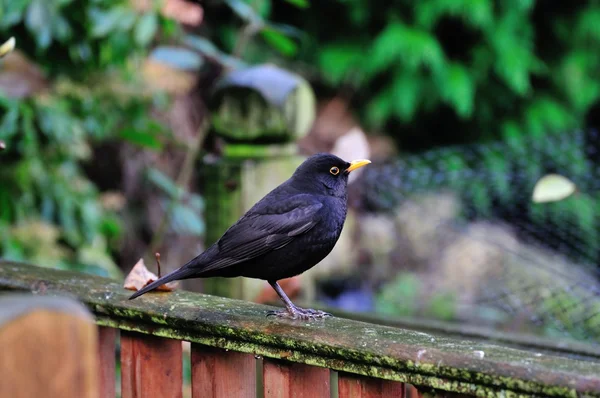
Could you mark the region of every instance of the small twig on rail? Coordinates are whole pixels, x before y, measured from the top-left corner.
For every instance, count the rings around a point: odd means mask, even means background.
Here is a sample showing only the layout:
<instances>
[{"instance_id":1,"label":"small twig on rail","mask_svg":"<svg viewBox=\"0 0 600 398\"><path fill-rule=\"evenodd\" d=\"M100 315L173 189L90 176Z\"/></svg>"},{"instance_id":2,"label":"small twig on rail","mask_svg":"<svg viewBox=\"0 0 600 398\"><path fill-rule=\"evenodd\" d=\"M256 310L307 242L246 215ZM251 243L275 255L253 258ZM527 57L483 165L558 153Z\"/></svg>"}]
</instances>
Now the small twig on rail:
<instances>
[{"instance_id":1,"label":"small twig on rail","mask_svg":"<svg viewBox=\"0 0 600 398\"><path fill-rule=\"evenodd\" d=\"M161 271L160 258L160 254L161 253L157 252L155 253L155 257L157 265L157 275L160 280L161 277Z\"/></svg>"}]
</instances>

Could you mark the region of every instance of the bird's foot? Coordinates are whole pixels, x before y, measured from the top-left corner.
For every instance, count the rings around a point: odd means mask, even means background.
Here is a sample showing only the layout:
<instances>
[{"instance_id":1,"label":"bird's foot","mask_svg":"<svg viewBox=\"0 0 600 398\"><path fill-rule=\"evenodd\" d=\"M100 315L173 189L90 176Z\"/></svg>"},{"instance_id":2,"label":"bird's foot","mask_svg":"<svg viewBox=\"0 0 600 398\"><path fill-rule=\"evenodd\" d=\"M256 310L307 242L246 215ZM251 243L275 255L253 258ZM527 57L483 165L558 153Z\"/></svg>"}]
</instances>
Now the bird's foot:
<instances>
[{"instance_id":1,"label":"bird's foot","mask_svg":"<svg viewBox=\"0 0 600 398\"><path fill-rule=\"evenodd\" d=\"M280 318L306 320L321 319L333 316L333 315L324 311L311 309L306 309L298 307L294 307L289 309L287 308L282 310L274 311L269 311L266 317L273 316Z\"/></svg>"}]
</instances>

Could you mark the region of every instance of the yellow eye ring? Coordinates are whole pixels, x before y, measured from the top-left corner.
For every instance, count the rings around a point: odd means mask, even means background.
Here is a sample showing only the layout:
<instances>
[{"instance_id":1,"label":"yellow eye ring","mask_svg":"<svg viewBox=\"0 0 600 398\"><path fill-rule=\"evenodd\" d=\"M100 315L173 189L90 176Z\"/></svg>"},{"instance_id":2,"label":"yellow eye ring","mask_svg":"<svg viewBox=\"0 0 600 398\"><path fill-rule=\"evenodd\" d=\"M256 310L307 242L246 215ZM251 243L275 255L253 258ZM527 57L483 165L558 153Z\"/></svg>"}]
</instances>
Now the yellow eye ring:
<instances>
[{"instance_id":1,"label":"yellow eye ring","mask_svg":"<svg viewBox=\"0 0 600 398\"><path fill-rule=\"evenodd\" d=\"M334 166L330 169L330 173L333 175L338 175L340 171L339 168Z\"/></svg>"}]
</instances>

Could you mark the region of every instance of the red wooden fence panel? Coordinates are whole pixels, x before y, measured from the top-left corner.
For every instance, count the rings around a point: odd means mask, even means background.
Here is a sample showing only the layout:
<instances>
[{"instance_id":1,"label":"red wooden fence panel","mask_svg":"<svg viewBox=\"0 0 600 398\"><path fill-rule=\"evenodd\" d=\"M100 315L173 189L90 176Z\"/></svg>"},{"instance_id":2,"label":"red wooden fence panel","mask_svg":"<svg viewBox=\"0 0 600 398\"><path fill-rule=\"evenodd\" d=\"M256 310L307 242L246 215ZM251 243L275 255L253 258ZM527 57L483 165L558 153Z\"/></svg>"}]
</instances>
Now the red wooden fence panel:
<instances>
[{"instance_id":1,"label":"red wooden fence panel","mask_svg":"<svg viewBox=\"0 0 600 398\"><path fill-rule=\"evenodd\" d=\"M121 331L121 356L122 398L152 398L156 397L167 398L182 398L182 342L178 340L167 339L148 335Z\"/></svg>"},{"instance_id":2,"label":"red wooden fence panel","mask_svg":"<svg viewBox=\"0 0 600 398\"><path fill-rule=\"evenodd\" d=\"M98 343L99 387L99 398L116 398L115 363L115 356L117 329L106 327L99 327Z\"/></svg>"},{"instance_id":3,"label":"red wooden fence panel","mask_svg":"<svg viewBox=\"0 0 600 398\"><path fill-rule=\"evenodd\" d=\"M265 358L263 362L263 385L265 398L326 398L330 396L330 369L276 360Z\"/></svg>"},{"instance_id":4,"label":"red wooden fence panel","mask_svg":"<svg viewBox=\"0 0 600 398\"><path fill-rule=\"evenodd\" d=\"M405 386L403 383L380 379L372 378L340 372L338 378L339 398L369 398L392 397L405 398Z\"/></svg>"},{"instance_id":5,"label":"red wooden fence panel","mask_svg":"<svg viewBox=\"0 0 600 398\"><path fill-rule=\"evenodd\" d=\"M191 354L192 380L192 398L227 398L231 397L242 398L254 398L256 394L256 360L252 354L246 354L192 343Z\"/></svg>"}]
</instances>

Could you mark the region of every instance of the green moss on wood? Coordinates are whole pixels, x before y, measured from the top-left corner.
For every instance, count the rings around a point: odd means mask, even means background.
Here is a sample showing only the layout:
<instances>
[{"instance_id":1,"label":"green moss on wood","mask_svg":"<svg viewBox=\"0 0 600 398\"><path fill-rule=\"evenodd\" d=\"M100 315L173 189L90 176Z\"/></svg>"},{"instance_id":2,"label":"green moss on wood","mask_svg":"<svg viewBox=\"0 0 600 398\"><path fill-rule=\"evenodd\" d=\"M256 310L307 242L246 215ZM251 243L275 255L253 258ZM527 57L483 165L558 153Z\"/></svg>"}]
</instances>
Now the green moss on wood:
<instances>
[{"instance_id":1,"label":"green moss on wood","mask_svg":"<svg viewBox=\"0 0 600 398\"><path fill-rule=\"evenodd\" d=\"M178 339L269 357L331 368L341 371L400 381L441 390L467 393L479 396L525 396L534 395L557 396L600 396L600 363L596 360L582 360L560 355L506 347L488 343L439 336L431 334L335 318L316 322L288 321L266 318L268 307L247 302L179 291L171 293L151 293L132 301L126 299L131 293L123 289L120 283L108 279L68 272L40 268L9 262L0 262L0 290L21 290L50 295L72 295L86 304L96 315L99 324L137 332Z\"/></svg>"}]
</instances>

